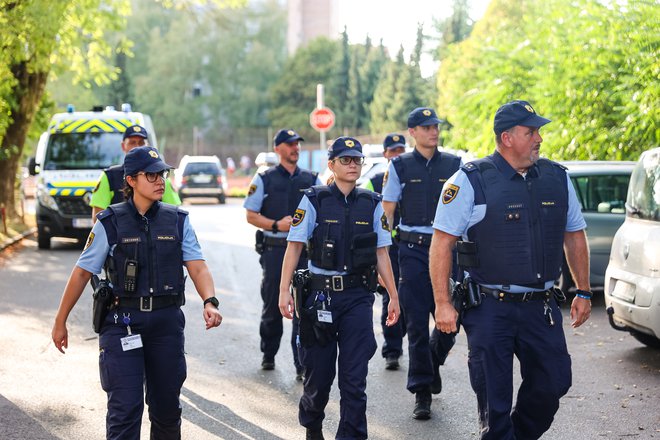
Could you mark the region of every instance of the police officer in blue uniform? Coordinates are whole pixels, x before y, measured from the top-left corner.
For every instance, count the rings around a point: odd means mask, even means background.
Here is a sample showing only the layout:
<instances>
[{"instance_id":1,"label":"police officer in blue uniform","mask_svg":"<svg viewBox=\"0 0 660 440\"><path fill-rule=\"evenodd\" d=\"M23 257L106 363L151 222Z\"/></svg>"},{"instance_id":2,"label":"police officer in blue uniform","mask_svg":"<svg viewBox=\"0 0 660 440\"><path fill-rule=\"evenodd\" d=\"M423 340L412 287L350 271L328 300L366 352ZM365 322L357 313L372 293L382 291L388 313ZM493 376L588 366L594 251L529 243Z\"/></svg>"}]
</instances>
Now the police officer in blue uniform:
<instances>
[{"instance_id":1,"label":"police officer in blue uniform","mask_svg":"<svg viewBox=\"0 0 660 440\"><path fill-rule=\"evenodd\" d=\"M403 154L391 160L383 192L383 205L387 217L391 222L398 202L401 218L398 224L400 278L399 282L401 305L405 315L409 348L409 364L407 389L416 396L413 417L422 421L431 417L431 394L440 394L442 387L439 366L443 364L454 342L454 335L446 335L434 329L429 337L429 316L434 313L433 292L428 270L428 254L433 230L431 225L444 182L459 169L461 162L459 157L438 151L439 121L434 110L426 107L413 109L408 118L409 133L415 140L415 148L413 152Z\"/></svg>"},{"instance_id":2,"label":"police officer in blue uniform","mask_svg":"<svg viewBox=\"0 0 660 440\"><path fill-rule=\"evenodd\" d=\"M244 205L248 222L260 229L257 233L257 250L260 254L260 261L263 271L261 290L263 304L260 328L262 359L261 367L265 370L272 370L275 366L275 356L279 349L283 331L282 317L278 307L279 288L282 263L287 244L286 237L292 221L292 216L302 197L304 190L314 185L320 184L316 173L301 169L297 166L300 150L300 141L305 140L292 129L282 129L277 132L273 140L274 148L280 159L280 164L255 175L251 183ZM294 320L291 342L297 381L303 379L303 369L298 359L298 352L296 344L297 328L297 320Z\"/></svg>"},{"instance_id":3,"label":"police officer in blue uniform","mask_svg":"<svg viewBox=\"0 0 660 440\"><path fill-rule=\"evenodd\" d=\"M381 293L382 303L381 324L384 340L381 351L383 358L385 357L386 369L391 370L396 370L400 367L399 358L402 354L402 340L406 330L405 325L405 318L402 314L398 322L394 325L390 326L386 325L388 312L389 296L384 288L379 286L378 292ZM406 141L403 135L396 133L391 133L386 136L383 142L383 156L389 160L402 154L405 153ZM386 172L384 171L374 175L361 186L364 188L382 194L384 177ZM398 287L399 272L398 255L398 245L395 239L389 249L389 254L395 281ZM398 224L400 216L398 208L394 212L393 224Z\"/></svg>"},{"instance_id":4,"label":"police officer in blue uniform","mask_svg":"<svg viewBox=\"0 0 660 440\"><path fill-rule=\"evenodd\" d=\"M99 214L85 247L66 285L52 331L52 339L57 349L63 353L68 344L67 318L93 274L101 273L104 265L112 284L112 304L99 332L99 363L101 384L108 397L106 424L108 439L139 439L144 400L148 403L152 439L181 439L181 406L179 400L180 391L186 376L186 364L184 350L184 315L180 307L184 302L184 264L204 304L203 316L207 329L220 325L222 319L214 293L214 284L186 212L159 201L164 191L167 170L172 168L161 160L154 147L136 147L126 155L124 162L127 202L112 205Z\"/></svg>"},{"instance_id":5,"label":"police officer in blue uniform","mask_svg":"<svg viewBox=\"0 0 660 440\"><path fill-rule=\"evenodd\" d=\"M387 248L391 242L390 230L381 205L381 195L355 187L364 159L361 145L355 138L340 137L329 147L328 166L336 179L328 186L315 186L307 190L294 214L283 265L280 287L279 308L284 317L291 319L294 313L293 300L289 286L303 248L309 239L309 276L305 284L306 294L297 293L296 311L300 316L300 359L305 368L304 392L299 405L299 422L306 430L308 440L323 439L322 425L325 415L324 411L338 367L340 395L340 418L336 439L367 439L366 403L366 381L369 362L377 347L373 330L373 305L378 273L390 295L388 310L388 325L395 325L399 316L398 296L394 281Z\"/></svg>"},{"instance_id":6,"label":"police officer in blue uniform","mask_svg":"<svg viewBox=\"0 0 660 440\"><path fill-rule=\"evenodd\" d=\"M578 290L570 311L573 328L582 325L590 316L589 254L585 231L586 227L574 189L563 166L539 157L541 141L539 128L551 121L538 115L527 101L512 101L498 108L494 120L497 148L492 155L467 164L446 182L433 225L435 229L431 249L431 272L434 286L437 328L446 333L456 332L457 312L450 301L448 281L452 263L452 247L457 243L459 266L466 271L466 279L478 299L465 310L462 321L468 339L469 355L468 361L471 384L477 396L482 439L505 440L538 439L548 429L559 406L559 400L571 386L571 363L562 326L562 314L556 300L563 296L552 287L560 272L563 248ZM519 359L522 379L515 407L512 412L513 370L512 360L514 355Z\"/></svg>"}]
</instances>

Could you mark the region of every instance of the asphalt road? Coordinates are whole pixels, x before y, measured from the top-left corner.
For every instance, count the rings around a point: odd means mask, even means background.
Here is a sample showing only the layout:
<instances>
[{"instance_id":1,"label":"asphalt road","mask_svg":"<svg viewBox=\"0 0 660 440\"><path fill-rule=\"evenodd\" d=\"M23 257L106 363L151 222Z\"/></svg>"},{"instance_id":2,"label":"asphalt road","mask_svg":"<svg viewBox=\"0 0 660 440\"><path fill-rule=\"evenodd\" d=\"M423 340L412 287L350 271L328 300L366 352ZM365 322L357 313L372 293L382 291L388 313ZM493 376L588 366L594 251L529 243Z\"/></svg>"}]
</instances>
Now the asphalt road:
<instances>
[{"instance_id":1,"label":"asphalt road","mask_svg":"<svg viewBox=\"0 0 660 440\"><path fill-rule=\"evenodd\" d=\"M261 271L253 245L254 229L245 223L243 210L239 202L231 199L227 205L186 205L214 278L224 320L221 328L205 331L201 313L201 301L189 281L185 308L188 375L181 396L183 408L183 437L190 439L304 439L304 431L297 422L297 407L303 386L296 382L288 343L282 343L275 372L261 371L258 332L260 309L259 287ZM105 437L105 394L99 386L96 336L91 329L91 292L88 288L69 318L70 345L66 355L61 355L52 345L50 334L53 319L64 285L82 247L79 243L57 239L50 251L39 251L33 240L25 240L22 246L0 256L0 439L84 439ZM610 329L601 299L595 300L591 321L575 331L569 327L566 309L564 325L573 362L573 386L563 399L553 427L542 437L549 440L638 439L660 438L660 351L648 349L626 334ZM379 350L371 361L368 382L368 415L370 439L478 439L476 400L471 389L466 366L468 349L462 332L443 370L444 391L433 399L433 419L422 422L410 418L414 397L405 390L406 367L394 372L386 371ZM339 395L335 385L328 408L324 429L327 438L333 438L339 416ZM145 413L142 434L148 439L148 420ZM379 300L375 302L374 323L380 312ZM383 341L379 326L374 326L379 344ZM291 327L286 325L286 341Z\"/></svg>"}]
</instances>

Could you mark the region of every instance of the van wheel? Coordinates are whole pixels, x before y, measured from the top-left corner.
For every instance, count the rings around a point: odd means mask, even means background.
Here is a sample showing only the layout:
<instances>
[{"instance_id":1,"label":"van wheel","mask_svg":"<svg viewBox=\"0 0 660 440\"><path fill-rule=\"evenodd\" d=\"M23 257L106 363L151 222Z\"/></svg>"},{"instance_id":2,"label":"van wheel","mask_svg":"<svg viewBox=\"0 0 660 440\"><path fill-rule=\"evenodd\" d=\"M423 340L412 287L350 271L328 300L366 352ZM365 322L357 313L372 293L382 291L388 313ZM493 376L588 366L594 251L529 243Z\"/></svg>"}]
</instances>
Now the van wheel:
<instances>
[{"instance_id":1,"label":"van wheel","mask_svg":"<svg viewBox=\"0 0 660 440\"><path fill-rule=\"evenodd\" d=\"M631 332L631 335L640 342L645 345L652 348L660 349L660 339L645 333L637 332Z\"/></svg>"},{"instance_id":2,"label":"van wheel","mask_svg":"<svg viewBox=\"0 0 660 440\"><path fill-rule=\"evenodd\" d=\"M38 230L37 240L38 242L38 248L41 249L50 249L51 247L51 237L42 230Z\"/></svg>"},{"instance_id":3,"label":"van wheel","mask_svg":"<svg viewBox=\"0 0 660 440\"><path fill-rule=\"evenodd\" d=\"M567 296L570 288L574 285L572 277L569 270L567 262L564 260L562 267L562 271L559 277L555 282L555 287L559 288Z\"/></svg>"},{"instance_id":4,"label":"van wheel","mask_svg":"<svg viewBox=\"0 0 660 440\"><path fill-rule=\"evenodd\" d=\"M220 204L226 204L226 198L225 194L220 194L222 195L218 196L218 200Z\"/></svg>"}]
</instances>

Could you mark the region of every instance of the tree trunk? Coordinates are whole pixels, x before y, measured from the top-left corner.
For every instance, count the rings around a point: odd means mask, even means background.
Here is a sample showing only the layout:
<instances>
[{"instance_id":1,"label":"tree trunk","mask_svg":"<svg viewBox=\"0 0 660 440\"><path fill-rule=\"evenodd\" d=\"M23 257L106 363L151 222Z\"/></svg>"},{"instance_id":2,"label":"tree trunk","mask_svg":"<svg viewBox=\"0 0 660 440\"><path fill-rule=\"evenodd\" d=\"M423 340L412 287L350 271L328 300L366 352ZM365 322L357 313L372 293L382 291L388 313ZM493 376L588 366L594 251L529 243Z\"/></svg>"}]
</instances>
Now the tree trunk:
<instances>
[{"instance_id":1,"label":"tree trunk","mask_svg":"<svg viewBox=\"0 0 660 440\"><path fill-rule=\"evenodd\" d=\"M16 213L14 187L19 163L23 150L26 137L34 117L39 108L48 77L49 71L31 72L26 62L12 66L11 70L17 82L12 94L15 99L11 109L12 121L8 127L0 147L8 154L6 160L0 160L0 204L4 204L9 217L14 217Z\"/></svg>"}]
</instances>

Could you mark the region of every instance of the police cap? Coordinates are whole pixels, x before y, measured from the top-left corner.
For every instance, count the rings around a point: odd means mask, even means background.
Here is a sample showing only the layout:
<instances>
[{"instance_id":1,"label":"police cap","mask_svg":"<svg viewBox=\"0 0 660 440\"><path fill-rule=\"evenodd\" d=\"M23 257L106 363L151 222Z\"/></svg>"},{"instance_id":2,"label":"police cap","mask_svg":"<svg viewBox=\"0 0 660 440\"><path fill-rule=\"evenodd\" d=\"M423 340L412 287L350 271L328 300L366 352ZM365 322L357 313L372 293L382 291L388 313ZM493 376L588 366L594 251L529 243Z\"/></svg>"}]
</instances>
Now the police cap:
<instances>
[{"instance_id":1,"label":"police cap","mask_svg":"<svg viewBox=\"0 0 660 440\"><path fill-rule=\"evenodd\" d=\"M305 141L302 137L292 129L282 129L277 132L274 138L273 142L274 146L276 146L282 143L292 143L296 141Z\"/></svg>"},{"instance_id":2,"label":"police cap","mask_svg":"<svg viewBox=\"0 0 660 440\"><path fill-rule=\"evenodd\" d=\"M129 127L125 130L122 140L123 139L124 140L129 137L136 136L146 139L148 138L148 134L146 129L143 127L139 125L134 125Z\"/></svg>"},{"instance_id":3,"label":"police cap","mask_svg":"<svg viewBox=\"0 0 660 440\"><path fill-rule=\"evenodd\" d=\"M494 118L494 131L497 136L507 130L518 125L538 128L552 121L536 114L535 110L527 101L519 100L515 100L502 105L497 111Z\"/></svg>"},{"instance_id":4,"label":"police cap","mask_svg":"<svg viewBox=\"0 0 660 440\"><path fill-rule=\"evenodd\" d=\"M356 139L351 137L344 136L336 139L328 149L328 159L331 160L338 157L348 156L355 157L364 157L364 154L362 152L362 146L360 142Z\"/></svg>"},{"instance_id":5,"label":"police cap","mask_svg":"<svg viewBox=\"0 0 660 440\"><path fill-rule=\"evenodd\" d=\"M432 108L424 107L420 107L415 109L409 114L407 124L408 128L413 128L419 126L426 126L439 124L442 122L437 116L435 112Z\"/></svg>"},{"instance_id":6,"label":"police cap","mask_svg":"<svg viewBox=\"0 0 660 440\"><path fill-rule=\"evenodd\" d=\"M127 153L124 160L124 177L137 175L136 174L141 171L146 172L159 172L173 168L162 160L157 149L150 146L143 146L134 148Z\"/></svg>"},{"instance_id":7,"label":"police cap","mask_svg":"<svg viewBox=\"0 0 660 440\"><path fill-rule=\"evenodd\" d=\"M401 147L405 147L405 143L406 141L404 136L396 133L392 133L387 135L383 143L384 150L397 148Z\"/></svg>"}]
</instances>

